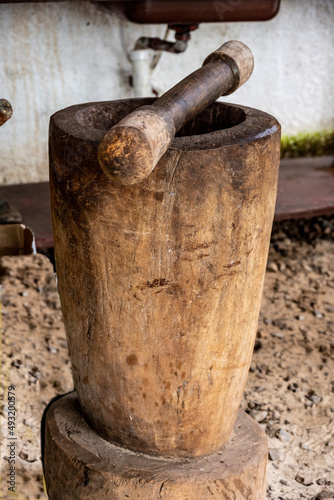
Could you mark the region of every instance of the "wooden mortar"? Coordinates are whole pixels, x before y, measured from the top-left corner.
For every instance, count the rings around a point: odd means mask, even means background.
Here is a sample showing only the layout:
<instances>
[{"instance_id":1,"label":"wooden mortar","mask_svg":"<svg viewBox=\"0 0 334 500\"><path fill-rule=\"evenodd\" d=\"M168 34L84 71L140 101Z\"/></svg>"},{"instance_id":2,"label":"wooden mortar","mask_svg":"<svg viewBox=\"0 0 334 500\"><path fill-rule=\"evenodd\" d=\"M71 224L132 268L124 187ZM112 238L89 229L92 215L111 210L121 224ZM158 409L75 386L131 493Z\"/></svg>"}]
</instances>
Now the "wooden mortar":
<instances>
[{"instance_id":1,"label":"wooden mortar","mask_svg":"<svg viewBox=\"0 0 334 500\"><path fill-rule=\"evenodd\" d=\"M52 115L50 129L50 178L55 250L59 289L66 328L76 390L85 419L93 429L107 440L128 449L170 457L197 457L212 453L228 442L236 419L251 359L257 324L275 202L280 151L280 126L273 117L261 111L216 101L181 129L150 175L137 184L122 184L101 170L97 157L98 147L108 130L140 106L154 104L151 99L130 99L73 106Z\"/></svg>"}]
</instances>

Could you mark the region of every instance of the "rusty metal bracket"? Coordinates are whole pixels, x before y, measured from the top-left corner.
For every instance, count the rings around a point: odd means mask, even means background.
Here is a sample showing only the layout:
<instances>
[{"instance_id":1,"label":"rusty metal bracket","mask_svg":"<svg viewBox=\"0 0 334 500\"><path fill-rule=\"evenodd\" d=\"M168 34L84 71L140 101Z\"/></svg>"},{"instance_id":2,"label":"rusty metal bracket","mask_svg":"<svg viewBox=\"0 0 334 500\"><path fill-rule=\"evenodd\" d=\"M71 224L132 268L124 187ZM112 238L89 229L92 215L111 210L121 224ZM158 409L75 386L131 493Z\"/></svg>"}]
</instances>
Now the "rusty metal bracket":
<instances>
[{"instance_id":1,"label":"rusty metal bracket","mask_svg":"<svg viewBox=\"0 0 334 500\"><path fill-rule=\"evenodd\" d=\"M157 37L140 37L137 41L133 50L150 49L157 51L166 51L172 53L180 53L185 51L187 47L187 44L191 37L190 32L195 30L198 28L198 24L170 24L167 29L171 29L175 31L175 42L164 40Z\"/></svg>"}]
</instances>

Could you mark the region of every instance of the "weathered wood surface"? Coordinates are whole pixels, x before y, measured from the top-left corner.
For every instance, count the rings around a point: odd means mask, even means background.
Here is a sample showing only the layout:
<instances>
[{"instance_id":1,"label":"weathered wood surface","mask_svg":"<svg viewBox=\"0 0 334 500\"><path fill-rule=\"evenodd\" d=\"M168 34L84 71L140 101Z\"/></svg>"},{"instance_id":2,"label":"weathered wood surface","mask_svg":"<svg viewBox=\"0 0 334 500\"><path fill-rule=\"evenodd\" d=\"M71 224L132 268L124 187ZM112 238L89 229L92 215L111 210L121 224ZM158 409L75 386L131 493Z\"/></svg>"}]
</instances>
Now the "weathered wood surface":
<instances>
[{"instance_id":1,"label":"weathered wood surface","mask_svg":"<svg viewBox=\"0 0 334 500\"><path fill-rule=\"evenodd\" d=\"M239 412L231 442L215 453L198 459L178 461L152 457L142 454L132 452L110 444L88 427L82 416L76 394L73 393L64 397L49 408L46 418L45 439L44 472L49 500L123 500L127 498L134 500L213 500L217 499L232 500L265 500L265 479L267 459L267 439L265 433L256 422L243 412Z\"/></svg>"},{"instance_id":2,"label":"weathered wood surface","mask_svg":"<svg viewBox=\"0 0 334 500\"><path fill-rule=\"evenodd\" d=\"M112 182L100 169L96 156L97 147L106 130L135 108L153 101L140 99L75 106L57 113L51 118L50 139L50 164L51 196L58 281L77 393L86 419L95 430L110 441L135 450L171 456L200 456L217 450L230 438L247 377L255 336L275 202L280 148L280 126L274 118L257 110L221 103L212 105L181 131L148 179L137 185L127 186Z\"/></svg>"},{"instance_id":3,"label":"weathered wood surface","mask_svg":"<svg viewBox=\"0 0 334 500\"><path fill-rule=\"evenodd\" d=\"M133 184L143 181L152 171L161 157L165 153L178 130L222 95L230 94L247 81L253 70L254 62L252 54L249 48L241 42L235 41L228 41L207 57L202 68L192 73L149 106L136 110L124 118L105 134L98 149L98 156L99 162L106 175L111 176L125 184Z\"/></svg>"},{"instance_id":4,"label":"weathered wood surface","mask_svg":"<svg viewBox=\"0 0 334 500\"><path fill-rule=\"evenodd\" d=\"M296 158L282 160L280 164L277 199L274 220L279 220L326 215L334 213L334 157L326 157ZM22 215L22 221L33 230L35 236L37 249L53 247L52 223L51 219L49 182L41 182L37 183L30 183L0 186L0 196L12 204Z\"/></svg>"}]
</instances>

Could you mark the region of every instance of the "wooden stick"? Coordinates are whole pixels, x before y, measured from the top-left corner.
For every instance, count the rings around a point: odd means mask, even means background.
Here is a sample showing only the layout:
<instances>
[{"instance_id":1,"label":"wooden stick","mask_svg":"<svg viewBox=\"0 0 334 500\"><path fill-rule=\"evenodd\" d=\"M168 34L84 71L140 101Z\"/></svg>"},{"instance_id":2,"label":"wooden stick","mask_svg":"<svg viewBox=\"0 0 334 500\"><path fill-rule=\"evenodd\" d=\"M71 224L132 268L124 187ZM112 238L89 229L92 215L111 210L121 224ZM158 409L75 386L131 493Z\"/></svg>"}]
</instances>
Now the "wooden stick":
<instances>
[{"instance_id":1,"label":"wooden stick","mask_svg":"<svg viewBox=\"0 0 334 500\"><path fill-rule=\"evenodd\" d=\"M11 118L13 111L10 103L5 99L0 99L0 126L2 126L5 122Z\"/></svg>"},{"instance_id":2,"label":"wooden stick","mask_svg":"<svg viewBox=\"0 0 334 500\"><path fill-rule=\"evenodd\" d=\"M254 64L252 53L248 47L239 41L231 41L226 43L205 59L203 67L191 74L156 101L152 105L139 108L127 116L106 133L98 148L98 160L101 167L107 176L118 179L122 184L134 184L140 182L149 176L162 156L167 150L177 131L186 123L222 95L230 94L248 80L252 72Z\"/></svg>"}]
</instances>

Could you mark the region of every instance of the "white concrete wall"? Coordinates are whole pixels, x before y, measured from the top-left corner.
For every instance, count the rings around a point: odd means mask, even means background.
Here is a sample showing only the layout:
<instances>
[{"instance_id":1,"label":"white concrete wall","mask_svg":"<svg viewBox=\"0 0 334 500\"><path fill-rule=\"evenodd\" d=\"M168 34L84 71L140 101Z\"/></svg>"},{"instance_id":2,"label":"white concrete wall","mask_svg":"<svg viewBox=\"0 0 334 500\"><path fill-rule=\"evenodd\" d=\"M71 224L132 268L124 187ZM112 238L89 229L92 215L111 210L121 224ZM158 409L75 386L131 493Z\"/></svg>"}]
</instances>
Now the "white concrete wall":
<instances>
[{"instance_id":1,"label":"white concrete wall","mask_svg":"<svg viewBox=\"0 0 334 500\"><path fill-rule=\"evenodd\" d=\"M0 130L0 183L15 183L44 180L48 179L47 142L49 116L58 109L80 102L113 99L132 96L132 90L128 83L131 70L121 43L121 30L127 48L131 49L136 39L142 35L163 36L165 26L144 26L127 23L97 10L89 3L54 3L0 4L0 98L7 98L13 104L14 116ZM153 84L161 93L201 65L204 57L228 39L238 39L249 45L255 57L255 70L250 81L226 100L262 109L276 116L282 124L284 134L293 134L299 131L315 131L334 127L334 0L283 0L277 18L265 23L235 23L203 24L193 35L187 52L178 55L164 54L153 76Z\"/></svg>"}]
</instances>

